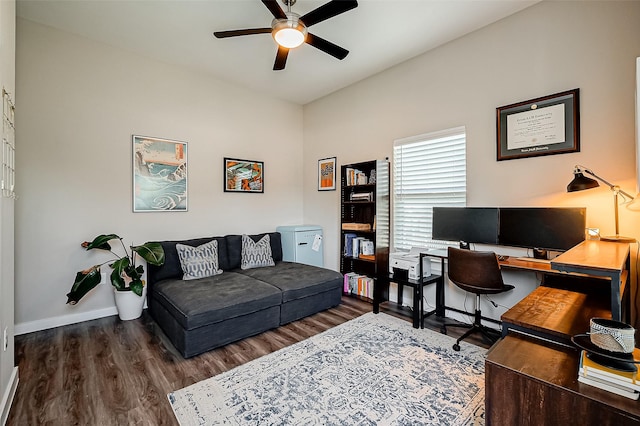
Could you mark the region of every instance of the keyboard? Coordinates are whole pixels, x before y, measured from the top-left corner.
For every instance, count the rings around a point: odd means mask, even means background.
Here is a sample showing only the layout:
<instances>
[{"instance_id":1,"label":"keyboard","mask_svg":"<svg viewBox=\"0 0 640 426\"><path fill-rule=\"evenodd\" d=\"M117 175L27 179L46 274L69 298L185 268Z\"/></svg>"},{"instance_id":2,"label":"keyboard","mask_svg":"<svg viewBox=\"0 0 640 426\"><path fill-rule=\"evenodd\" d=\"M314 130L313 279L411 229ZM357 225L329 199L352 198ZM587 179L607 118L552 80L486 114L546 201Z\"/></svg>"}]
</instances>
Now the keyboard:
<instances>
[{"instance_id":1,"label":"keyboard","mask_svg":"<svg viewBox=\"0 0 640 426\"><path fill-rule=\"evenodd\" d=\"M529 262L544 263L550 263L551 261L552 260L545 259L541 259L530 257L516 257L515 259L517 260Z\"/></svg>"}]
</instances>

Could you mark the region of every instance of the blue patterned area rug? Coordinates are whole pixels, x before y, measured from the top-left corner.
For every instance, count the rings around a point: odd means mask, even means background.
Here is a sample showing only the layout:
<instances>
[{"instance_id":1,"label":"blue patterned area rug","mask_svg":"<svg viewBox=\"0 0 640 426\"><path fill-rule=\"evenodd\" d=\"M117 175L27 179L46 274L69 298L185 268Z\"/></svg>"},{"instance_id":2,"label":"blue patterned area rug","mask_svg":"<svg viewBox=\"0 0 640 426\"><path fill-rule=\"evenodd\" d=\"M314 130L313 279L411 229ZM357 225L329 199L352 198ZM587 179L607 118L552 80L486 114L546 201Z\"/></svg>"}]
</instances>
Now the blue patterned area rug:
<instances>
[{"instance_id":1,"label":"blue patterned area rug","mask_svg":"<svg viewBox=\"0 0 640 426\"><path fill-rule=\"evenodd\" d=\"M257 359L214 377L168 394L175 415L182 426L227 424L236 425L484 425L484 361L486 350L462 341L460 353L452 350L453 338L425 329L415 329L407 322L389 315L368 313L303 341Z\"/></svg>"}]
</instances>

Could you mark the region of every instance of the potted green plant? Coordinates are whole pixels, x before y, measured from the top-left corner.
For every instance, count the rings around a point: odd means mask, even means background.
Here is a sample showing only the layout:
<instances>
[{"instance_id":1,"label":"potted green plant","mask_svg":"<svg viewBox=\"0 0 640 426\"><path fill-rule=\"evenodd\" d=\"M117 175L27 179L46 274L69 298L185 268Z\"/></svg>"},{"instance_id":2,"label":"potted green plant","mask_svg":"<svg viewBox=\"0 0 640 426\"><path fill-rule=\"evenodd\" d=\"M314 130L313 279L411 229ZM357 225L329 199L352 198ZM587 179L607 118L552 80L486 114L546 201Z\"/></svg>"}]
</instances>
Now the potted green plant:
<instances>
[{"instance_id":1,"label":"potted green plant","mask_svg":"<svg viewBox=\"0 0 640 426\"><path fill-rule=\"evenodd\" d=\"M67 303L74 305L92 289L102 281L101 274L101 267L106 264L111 268L110 281L114 288L118 312L122 319L134 319L129 317L136 314L129 313L122 315L119 303L120 295L131 298L134 294L136 299L135 304L139 306L139 312L135 318L140 316L144 302L145 284L142 278L144 271L143 265L136 265L137 254L149 264L156 265L163 265L165 258L164 251L160 243L150 242L137 246L130 246L128 251L121 237L115 234L98 235L92 242L83 242L81 246L88 250L96 249L109 251L115 258L93 266L77 273L71 290L67 295ZM118 240L124 254L118 254L108 242Z\"/></svg>"}]
</instances>

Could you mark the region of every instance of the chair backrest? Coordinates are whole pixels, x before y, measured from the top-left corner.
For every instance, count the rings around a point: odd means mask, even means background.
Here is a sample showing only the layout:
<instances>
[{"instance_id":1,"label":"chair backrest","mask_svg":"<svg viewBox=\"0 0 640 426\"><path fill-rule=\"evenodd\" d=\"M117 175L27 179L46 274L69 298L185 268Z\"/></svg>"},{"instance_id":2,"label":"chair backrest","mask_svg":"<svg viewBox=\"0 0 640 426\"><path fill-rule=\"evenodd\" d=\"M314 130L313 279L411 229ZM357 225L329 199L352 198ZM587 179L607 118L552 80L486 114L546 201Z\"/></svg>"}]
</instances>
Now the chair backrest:
<instances>
[{"instance_id":1,"label":"chair backrest","mask_svg":"<svg viewBox=\"0 0 640 426\"><path fill-rule=\"evenodd\" d=\"M505 287L497 258L494 252L484 252L460 249L448 247L448 275L450 280L455 284L467 291L473 292L477 289L485 289L489 290L502 289Z\"/></svg>"}]
</instances>

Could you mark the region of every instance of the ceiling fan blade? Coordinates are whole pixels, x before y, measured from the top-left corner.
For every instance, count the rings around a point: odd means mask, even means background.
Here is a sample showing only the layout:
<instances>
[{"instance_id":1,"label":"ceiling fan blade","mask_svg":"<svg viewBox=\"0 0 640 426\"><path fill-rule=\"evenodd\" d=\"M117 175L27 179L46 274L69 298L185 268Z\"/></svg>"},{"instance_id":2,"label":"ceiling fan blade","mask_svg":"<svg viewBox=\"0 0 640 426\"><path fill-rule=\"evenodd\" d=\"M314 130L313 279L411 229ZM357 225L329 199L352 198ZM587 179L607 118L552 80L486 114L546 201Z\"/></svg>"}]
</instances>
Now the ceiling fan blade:
<instances>
[{"instance_id":1,"label":"ceiling fan blade","mask_svg":"<svg viewBox=\"0 0 640 426\"><path fill-rule=\"evenodd\" d=\"M358 6L357 0L333 0L300 17L300 20L308 27L333 17L350 10Z\"/></svg>"},{"instance_id":2,"label":"ceiling fan blade","mask_svg":"<svg viewBox=\"0 0 640 426\"><path fill-rule=\"evenodd\" d=\"M213 33L216 38L226 38L230 37L250 35L257 34L271 33L273 28L255 28L253 29L232 30L226 31L218 31Z\"/></svg>"},{"instance_id":3,"label":"ceiling fan blade","mask_svg":"<svg viewBox=\"0 0 640 426\"><path fill-rule=\"evenodd\" d=\"M281 46L279 46L277 51L276 58L274 63L273 70L283 70L285 67L289 51L289 49Z\"/></svg>"},{"instance_id":4,"label":"ceiling fan blade","mask_svg":"<svg viewBox=\"0 0 640 426\"><path fill-rule=\"evenodd\" d=\"M276 18L281 19L285 19L287 18L284 12L277 2L277 0L262 0L262 2L269 10L273 15Z\"/></svg>"},{"instance_id":5,"label":"ceiling fan blade","mask_svg":"<svg viewBox=\"0 0 640 426\"><path fill-rule=\"evenodd\" d=\"M344 59L348 55L349 51L337 45L310 33L308 33L305 42L310 45L340 60Z\"/></svg>"}]
</instances>

